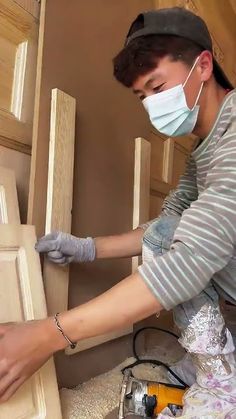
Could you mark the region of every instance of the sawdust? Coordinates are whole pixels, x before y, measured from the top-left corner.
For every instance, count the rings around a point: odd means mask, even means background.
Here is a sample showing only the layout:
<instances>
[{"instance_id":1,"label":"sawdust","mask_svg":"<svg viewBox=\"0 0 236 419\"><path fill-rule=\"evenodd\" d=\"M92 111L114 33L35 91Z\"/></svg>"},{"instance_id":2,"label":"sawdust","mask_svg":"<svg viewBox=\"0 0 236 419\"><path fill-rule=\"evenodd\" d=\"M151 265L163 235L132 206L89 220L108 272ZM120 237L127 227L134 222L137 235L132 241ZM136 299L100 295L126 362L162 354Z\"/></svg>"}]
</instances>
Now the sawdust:
<instances>
[{"instance_id":1,"label":"sawdust","mask_svg":"<svg viewBox=\"0 0 236 419\"><path fill-rule=\"evenodd\" d=\"M106 373L96 377L80 385L73 389L63 389L60 391L62 407L63 419L103 419L118 406L119 402L120 388L122 380L122 376L121 369L125 366L135 361L135 358L128 358L121 364L112 370ZM145 354L145 358L149 358L158 359L167 363L173 363L182 356L182 350L172 343L171 347L168 341L164 345L157 347ZM141 364L133 369L134 376L140 379L159 381L167 381L165 370L161 367L154 367L149 364Z\"/></svg>"}]
</instances>

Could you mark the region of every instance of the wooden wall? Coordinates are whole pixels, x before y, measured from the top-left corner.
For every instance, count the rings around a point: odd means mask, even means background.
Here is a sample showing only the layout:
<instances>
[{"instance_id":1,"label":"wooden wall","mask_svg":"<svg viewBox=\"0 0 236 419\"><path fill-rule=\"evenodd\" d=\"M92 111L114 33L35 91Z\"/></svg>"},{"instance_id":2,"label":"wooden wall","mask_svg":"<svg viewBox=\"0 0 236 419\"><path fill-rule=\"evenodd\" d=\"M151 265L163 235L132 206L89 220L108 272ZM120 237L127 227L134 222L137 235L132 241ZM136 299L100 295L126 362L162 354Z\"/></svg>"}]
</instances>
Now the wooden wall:
<instances>
[{"instance_id":1,"label":"wooden wall","mask_svg":"<svg viewBox=\"0 0 236 419\"><path fill-rule=\"evenodd\" d=\"M72 233L80 237L104 235L127 231L132 228L132 216L134 153L134 138L138 136L147 137L149 132L148 118L141 105L128 89L121 86L113 78L112 58L122 48L125 35L132 19L143 9L149 9L153 6L150 0L134 0L130 2L118 2L114 0L93 0L92 7L90 2L58 0L56 9L54 0L47 0L43 41L40 83L37 79L38 111L38 119L35 123L32 156L29 214L27 219L31 223L36 224L38 235L44 234L45 218L46 193L47 173L50 103L51 89L56 87L76 98L77 102L75 169ZM81 353L69 357L61 353L57 358L58 373L60 384L72 386L110 368L121 361L131 353L131 337L128 336ZM71 266L69 306L73 307L96 296L126 276L131 272L131 259L117 261L99 261L92 264Z\"/></svg>"}]
</instances>

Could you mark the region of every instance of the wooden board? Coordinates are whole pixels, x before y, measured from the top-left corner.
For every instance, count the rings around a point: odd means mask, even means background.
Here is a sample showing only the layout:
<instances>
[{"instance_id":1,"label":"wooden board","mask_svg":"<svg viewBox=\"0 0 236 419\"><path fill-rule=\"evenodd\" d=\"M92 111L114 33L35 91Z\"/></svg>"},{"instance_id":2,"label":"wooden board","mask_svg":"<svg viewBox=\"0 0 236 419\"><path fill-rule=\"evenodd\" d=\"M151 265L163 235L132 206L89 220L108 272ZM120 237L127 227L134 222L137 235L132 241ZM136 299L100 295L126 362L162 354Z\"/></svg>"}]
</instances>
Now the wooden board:
<instances>
[{"instance_id":1,"label":"wooden board","mask_svg":"<svg viewBox=\"0 0 236 419\"><path fill-rule=\"evenodd\" d=\"M17 196L16 183L15 175L13 171L0 166L0 224L20 224L20 220L18 200Z\"/></svg>"},{"instance_id":2,"label":"wooden board","mask_svg":"<svg viewBox=\"0 0 236 419\"><path fill-rule=\"evenodd\" d=\"M151 147L149 142L142 138L136 138L135 141L134 186L133 205L133 229L137 228L138 225L147 221L148 220L149 212L150 168L150 159ZM132 333L134 327L129 327L119 331L87 339L78 343L75 349L67 348L65 354L72 355L76 353L118 338L125 335ZM139 257L132 257L132 272L136 271L139 263Z\"/></svg>"},{"instance_id":3,"label":"wooden board","mask_svg":"<svg viewBox=\"0 0 236 419\"><path fill-rule=\"evenodd\" d=\"M1 271L0 282L0 322L18 322L36 319L45 318L47 314L41 272L39 257L34 248L35 240L36 242L35 230L33 226L24 226L0 225L0 267ZM0 419L53 419L61 419L60 403L53 360L51 358L34 376L23 385L9 401L1 405L0 412Z\"/></svg>"},{"instance_id":4,"label":"wooden board","mask_svg":"<svg viewBox=\"0 0 236 419\"><path fill-rule=\"evenodd\" d=\"M137 228L141 224L147 222L149 219L150 195L150 173L151 151L151 144L146 140L142 138L135 138L135 148L134 171L134 180L133 203L133 229ZM132 258L132 271L135 272L140 262L140 258L136 256Z\"/></svg>"},{"instance_id":5,"label":"wooden board","mask_svg":"<svg viewBox=\"0 0 236 419\"><path fill-rule=\"evenodd\" d=\"M47 234L53 231L61 231L69 233L71 229L72 203L73 193L74 146L75 138L75 121L76 103L75 99L58 89L53 89L51 103L50 137L49 152L48 179L46 219L46 228L45 233ZM62 267L45 260L44 267L44 279L46 294L47 305L49 314L54 314L66 310L68 306L69 267ZM55 293L55 286L58 291Z\"/></svg>"}]
</instances>

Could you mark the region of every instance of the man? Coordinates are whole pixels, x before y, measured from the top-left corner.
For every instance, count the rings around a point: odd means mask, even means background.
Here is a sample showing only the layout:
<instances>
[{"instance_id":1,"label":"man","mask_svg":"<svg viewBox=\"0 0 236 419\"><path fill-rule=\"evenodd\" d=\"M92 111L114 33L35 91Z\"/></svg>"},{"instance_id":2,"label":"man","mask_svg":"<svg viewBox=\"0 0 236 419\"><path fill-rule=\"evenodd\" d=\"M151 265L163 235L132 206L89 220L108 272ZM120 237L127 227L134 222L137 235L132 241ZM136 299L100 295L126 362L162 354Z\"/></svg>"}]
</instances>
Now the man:
<instances>
[{"instance_id":1,"label":"man","mask_svg":"<svg viewBox=\"0 0 236 419\"><path fill-rule=\"evenodd\" d=\"M199 145L191 155L184 175L181 179L178 188L165 200L160 218L129 233L117 236L81 239L61 233L54 233L39 240L36 247L38 251L46 253L50 260L59 264L88 261L100 258L130 256L143 253L143 263L136 272L102 295L83 305L53 318L27 323L0 326L0 400L4 401L55 352L76 341L124 327L163 309L174 309L175 320L182 332L181 343L191 355L196 371L196 381L188 391L184 399L183 418L217 418L236 418L236 377L233 341L219 309L218 294L234 303L236 299L236 263L235 259L236 225L236 91L229 91L231 87L226 77L212 57L212 43L206 26L200 18L181 8L170 8L141 14L132 24L124 47L114 60L114 73L117 79L132 90L141 99L153 125L161 132L169 136L185 135L192 132L200 138ZM157 417L162 419L172 417L168 409Z\"/></svg>"}]
</instances>

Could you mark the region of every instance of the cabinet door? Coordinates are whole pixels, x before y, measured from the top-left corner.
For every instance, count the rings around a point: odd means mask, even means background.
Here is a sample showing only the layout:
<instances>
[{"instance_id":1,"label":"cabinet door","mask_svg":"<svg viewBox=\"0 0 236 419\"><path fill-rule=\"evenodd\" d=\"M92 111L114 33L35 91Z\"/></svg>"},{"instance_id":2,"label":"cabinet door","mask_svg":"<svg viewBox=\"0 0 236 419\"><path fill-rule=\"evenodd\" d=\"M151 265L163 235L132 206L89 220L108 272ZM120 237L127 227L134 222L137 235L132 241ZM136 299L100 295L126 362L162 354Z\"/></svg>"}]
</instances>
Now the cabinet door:
<instances>
[{"instance_id":1,"label":"cabinet door","mask_svg":"<svg viewBox=\"0 0 236 419\"><path fill-rule=\"evenodd\" d=\"M39 257L34 248L36 239L34 227L30 226L24 226L0 225L0 322L19 322L27 320L38 319L46 317L46 309ZM23 385L9 401L2 404L0 410L0 419L61 419L60 403L59 398L56 377L52 358L36 373L36 374Z\"/></svg>"},{"instance_id":2,"label":"cabinet door","mask_svg":"<svg viewBox=\"0 0 236 419\"><path fill-rule=\"evenodd\" d=\"M16 184L15 175L13 171L2 167L0 167L0 224L20 224L19 208L17 196Z\"/></svg>"},{"instance_id":3,"label":"cabinet door","mask_svg":"<svg viewBox=\"0 0 236 419\"><path fill-rule=\"evenodd\" d=\"M12 0L0 0L0 75L0 144L30 154L31 150L32 134L33 107L35 83L38 25L37 20L21 6ZM26 1L21 1L26 8Z\"/></svg>"}]
</instances>

